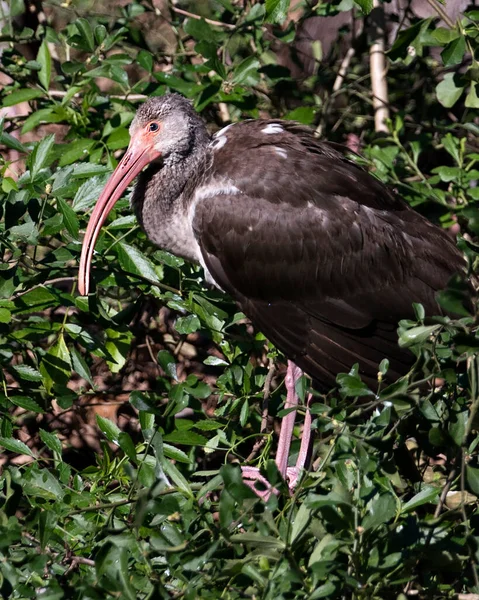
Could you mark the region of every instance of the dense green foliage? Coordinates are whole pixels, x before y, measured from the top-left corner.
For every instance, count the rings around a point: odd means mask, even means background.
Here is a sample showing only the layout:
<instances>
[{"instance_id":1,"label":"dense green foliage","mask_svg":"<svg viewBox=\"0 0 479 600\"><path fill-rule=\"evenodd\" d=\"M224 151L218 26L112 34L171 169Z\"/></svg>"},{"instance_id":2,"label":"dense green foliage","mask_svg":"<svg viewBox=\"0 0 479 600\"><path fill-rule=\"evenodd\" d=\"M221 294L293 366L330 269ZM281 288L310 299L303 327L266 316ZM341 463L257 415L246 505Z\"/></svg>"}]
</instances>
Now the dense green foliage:
<instances>
[{"instance_id":1,"label":"dense green foliage","mask_svg":"<svg viewBox=\"0 0 479 600\"><path fill-rule=\"evenodd\" d=\"M82 236L89 212L128 141L128 128L141 96L175 90L192 99L213 130L228 121L268 115L292 118L313 126L326 138L343 142L347 133L358 138L364 163L419 210L445 227L455 226L473 273L479 250L474 237L479 233L477 143L479 12L471 10L456 23L440 23L438 14L402 25L389 51L390 134L378 136L373 127L366 33L359 36L340 89L332 92L341 60L335 52L321 57L321 43L314 47L317 64L313 72L294 77L278 56L289 45L308 16L333 14L353 7L353 2L320 2L290 22L287 1L190 3L187 9L223 23L217 26L172 10L167 23L150 2L133 1L123 8L77 1L45 3L46 16L33 27L23 0L1 2L1 75L9 77L0 93L5 119L1 126L0 264L0 435L4 453L0 489L0 595L5 598L311 598L440 598L479 592L479 468L476 412L479 400L479 346L474 317L461 307L462 287L457 282L440 300L464 315L461 319L438 318L425 322L421 306L416 306L417 322L402 322L399 340L419 357L412 374L392 386L369 390L354 371L338 376L338 387L313 404L315 440L313 465L290 498L271 458L277 439L272 427L260 434L263 397L269 395L270 414L280 417L284 391L278 353L255 334L231 301L204 285L200 269L153 247L138 227L126 200L119 201L100 237L94 261L95 294L80 298L74 288ZM265 503L242 483L239 467L249 457L282 492ZM370 2L356 2L355 24L367 23ZM162 41L153 41L144 33L148 22L156 23ZM416 382L441 376L443 384L416 386Z\"/></svg>"}]
</instances>

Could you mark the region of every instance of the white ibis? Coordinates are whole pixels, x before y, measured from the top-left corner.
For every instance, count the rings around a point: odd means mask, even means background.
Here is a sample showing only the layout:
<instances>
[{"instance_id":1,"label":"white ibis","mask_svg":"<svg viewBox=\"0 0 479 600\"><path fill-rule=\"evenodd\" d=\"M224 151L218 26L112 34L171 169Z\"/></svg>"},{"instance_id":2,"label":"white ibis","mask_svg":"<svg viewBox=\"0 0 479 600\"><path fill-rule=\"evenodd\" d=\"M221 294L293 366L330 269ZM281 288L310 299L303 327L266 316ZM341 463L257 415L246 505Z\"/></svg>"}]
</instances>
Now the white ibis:
<instances>
[{"instance_id":1,"label":"white ibis","mask_svg":"<svg viewBox=\"0 0 479 600\"><path fill-rule=\"evenodd\" d=\"M440 312L434 294L445 287L452 274L465 268L463 258L447 234L414 211L391 190L346 157L344 148L316 139L311 130L293 122L277 120L251 120L227 126L211 137L202 120L188 101L176 93L149 99L140 107L130 129L131 143L99 198L89 222L83 244L79 276L79 292L88 295L90 269L95 242L110 210L134 178L139 175L132 199L133 208L150 241L162 248L204 266L207 280L231 295L254 324L290 359L286 381L288 390L287 407L297 403L294 385L301 368L323 386L333 386L338 372L347 372L357 362L366 381L376 380L379 361L388 357L392 379L407 372L411 363L409 354L398 347L396 329L399 319L414 318L412 302L422 303L428 315ZM293 411L284 418L277 453L277 465L284 479L287 475L287 461L295 415ZM307 419L301 454L301 467L309 437L310 423ZM252 468L243 468L246 478L258 476Z\"/></svg>"}]
</instances>

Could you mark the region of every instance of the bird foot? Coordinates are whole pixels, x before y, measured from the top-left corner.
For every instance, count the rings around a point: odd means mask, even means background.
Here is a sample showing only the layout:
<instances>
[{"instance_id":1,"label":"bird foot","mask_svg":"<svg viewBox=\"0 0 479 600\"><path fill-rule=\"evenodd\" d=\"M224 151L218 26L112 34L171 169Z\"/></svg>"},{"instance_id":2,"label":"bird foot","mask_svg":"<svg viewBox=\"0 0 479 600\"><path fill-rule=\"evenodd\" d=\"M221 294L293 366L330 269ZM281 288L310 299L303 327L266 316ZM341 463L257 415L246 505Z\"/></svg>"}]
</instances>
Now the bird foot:
<instances>
[{"instance_id":1,"label":"bird foot","mask_svg":"<svg viewBox=\"0 0 479 600\"><path fill-rule=\"evenodd\" d=\"M241 467L244 482L257 496L265 501L268 501L272 493L278 496L279 491L270 484L267 480L260 472L258 468L254 467L243 466ZM258 489L255 484L259 481L265 489Z\"/></svg>"},{"instance_id":2,"label":"bird foot","mask_svg":"<svg viewBox=\"0 0 479 600\"><path fill-rule=\"evenodd\" d=\"M254 467L242 466L243 481L257 496L265 501L268 501L272 494L279 495L279 490L270 484L264 476L260 472L258 468ZM301 471L297 466L293 467L287 467L286 480L291 495L294 491ZM265 489L258 489L255 482L260 482Z\"/></svg>"}]
</instances>

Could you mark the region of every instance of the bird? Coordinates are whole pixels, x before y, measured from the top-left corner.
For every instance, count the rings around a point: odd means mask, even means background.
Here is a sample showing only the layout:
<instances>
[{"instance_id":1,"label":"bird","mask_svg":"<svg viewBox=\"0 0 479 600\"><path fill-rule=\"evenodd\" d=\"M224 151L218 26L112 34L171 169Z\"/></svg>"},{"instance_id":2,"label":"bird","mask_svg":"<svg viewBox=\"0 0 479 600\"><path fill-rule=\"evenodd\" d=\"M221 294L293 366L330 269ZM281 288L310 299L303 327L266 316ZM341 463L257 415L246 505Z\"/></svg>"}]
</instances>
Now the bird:
<instances>
[{"instance_id":1,"label":"bird","mask_svg":"<svg viewBox=\"0 0 479 600\"><path fill-rule=\"evenodd\" d=\"M349 150L335 143L317 140L312 129L291 121L276 119L252 119L230 124L212 135L190 101L175 92L150 98L139 107L130 127L130 145L101 194L92 213L84 237L79 268L79 293L87 296L94 245L112 207L136 177L131 204L138 220L152 244L204 267L206 281L232 297L247 317L288 358L286 408L298 405L295 383L304 371L320 389L335 386L337 373L348 372L356 362L365 382L377 382L378 364L385 358L389 360L388 376L392 381L409 372L413 355L398 345L397 326L400 319L415 319L413 303L423 304L426 315L441 314L435 294L446 287L453 274L465 271L465 259L448 233L413 210L393 189L389 188L351 158ZM295 416L293 410L283 418L276 458L278 469L284 479L291 478L291 486L304 464L311 432L311 418L307 410L297 467L288 473L288 457ZM243 467L244 479L266 483L256 469Z\"/></svg>"}]
</instances>

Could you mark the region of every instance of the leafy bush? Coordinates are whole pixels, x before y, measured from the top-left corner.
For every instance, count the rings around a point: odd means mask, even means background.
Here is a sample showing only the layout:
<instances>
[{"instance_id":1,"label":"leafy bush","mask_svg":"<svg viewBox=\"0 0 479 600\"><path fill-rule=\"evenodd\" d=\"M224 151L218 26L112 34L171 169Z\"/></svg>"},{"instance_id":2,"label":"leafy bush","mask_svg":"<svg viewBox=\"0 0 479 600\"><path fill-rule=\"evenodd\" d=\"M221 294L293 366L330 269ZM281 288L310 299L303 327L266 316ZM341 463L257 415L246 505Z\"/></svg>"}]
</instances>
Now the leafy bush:
<instances>
[{"instance_id":1,"label":"leafy bush","mask_svg":"<svg viewBox=\"0 0 479 600\"><path fill-rule=\"evenodd\" d=\"M401 322L399 341L417 354L414 377L438 384L420 387L409 378L370 391L354 371L338 376L338 386L313 405L315 440L313 465L290 498L271 458L275 437L271 419L267 432L262 431L262 404L269 399L270 414L280 417L284 393L280 357L226 297L205 286L200 269L153 247L141 232L124 199L117 204L98 242L94 265L95 295L79 298L74 288L86 217L128 141L128 127L143 96L176 90L191 99L214 130L226 121L267 115L292 118L314 126L328 139L343 142L347 133L360 143L363 159L381 180L396 187L404 198L433 220L458 232L473 275L478 259L477 158L478 10L469 10L456 22L439 22L444 10L401 26L389 51L390 133L378 136L373 129L366 33L358 36L339 89L333 89L343 57L312 44L314 70L293 77L294 57L284 58L308 17L350 10L352 2L320 2L291 21L285 0L256 3L191 3L204 19L158 2L133 2L124 7L99 3L91 10L80 1L40 5L14 0L2 4L2 145L0 306L1 444L4 450L0 515L0 591L4 598L364 598L459 598L478 593L479 479L477 423L479 363L475 317L462 310L462 318L425 321L421 306L416 306L417 322ZM249 459L282 492L265 503L242 483L239 465ZM440 297L445 307L461 308L462 289L458 283ZM360 31L367 31L368 17L357 9L353 20ZM373 2L358 2L356 7L368 12Z\"/></svg>"}]
</instances>

